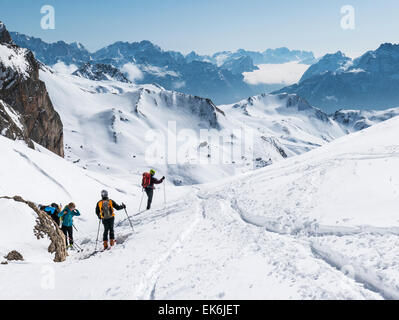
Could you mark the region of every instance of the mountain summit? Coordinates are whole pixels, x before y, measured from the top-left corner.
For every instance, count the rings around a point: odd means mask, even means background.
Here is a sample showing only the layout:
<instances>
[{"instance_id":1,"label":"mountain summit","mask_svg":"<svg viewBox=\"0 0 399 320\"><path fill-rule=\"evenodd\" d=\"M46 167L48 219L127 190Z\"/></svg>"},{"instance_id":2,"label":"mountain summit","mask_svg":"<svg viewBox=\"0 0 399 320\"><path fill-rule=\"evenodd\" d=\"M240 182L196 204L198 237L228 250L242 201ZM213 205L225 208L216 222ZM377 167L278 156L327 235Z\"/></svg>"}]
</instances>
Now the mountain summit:
<instances>
[{"instance_id":1,"label":"mountain summit","mask_svg":"<svg viewBox=\"0 0 399 320\"><path fill-rule=\"evenodd\" d=\"M6 43L10 44L13 43L10 35L3 22L0 21L0 43Z\"/></svg>"}]
</instances>

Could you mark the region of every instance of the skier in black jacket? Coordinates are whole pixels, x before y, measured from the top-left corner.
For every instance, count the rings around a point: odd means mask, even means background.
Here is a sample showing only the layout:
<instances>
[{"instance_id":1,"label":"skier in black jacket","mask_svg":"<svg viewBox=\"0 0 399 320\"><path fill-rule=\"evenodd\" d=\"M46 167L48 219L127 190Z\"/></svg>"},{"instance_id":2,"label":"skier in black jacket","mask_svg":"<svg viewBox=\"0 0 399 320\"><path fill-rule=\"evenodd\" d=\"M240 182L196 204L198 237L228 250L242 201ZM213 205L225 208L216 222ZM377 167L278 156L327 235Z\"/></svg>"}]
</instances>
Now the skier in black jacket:
<instances>
[{"instance_id":1,"label":"skier in black jacket","mask_svg":"<svg viewBox=\"0 0 399 320\"><path fill-rule=\"evenodd\" d=\"M155 170L151 169L150 172L150 181L149 185L144 188L148 198L147 205L147 210L150 210L152 202L154 189L155 189L154 184L160 184L164 182L165 177L163 177L159 180L154 177L155 173Z\"/></svg>"},{"instance_id":2,"label":"skier in black jacket","mask_svg":"<svg viewBox=\"0 0 399 320\"><path fill-rule=\"evenodd\" d=\"M47 213L54 221L57 225L59 228L60 226L60 220L58 216L61 210L59 206L55 203L52 203L52 204L48 206L44 206L40 205L39 208L41 210Z\"/></svg>"},{"instance_id":3,"label":"skier in black jacket","mask_svg":"<svg viewBox=\"0 0 399 320\"><path fill-rule=\"evenodd\" d=\"M115 216L114 209L118 210L118 211L126 208L125 204L119 205L112 200L108 198L108 193L105 189L101 193L102 200L97 203L96 209L96 213L99 219L101 219L104 226L104 232L103 237L104 249L108 249L108 233L110 240L110 245L114 247L115 241L114 226Z\"/></svg>"}]
</instances>

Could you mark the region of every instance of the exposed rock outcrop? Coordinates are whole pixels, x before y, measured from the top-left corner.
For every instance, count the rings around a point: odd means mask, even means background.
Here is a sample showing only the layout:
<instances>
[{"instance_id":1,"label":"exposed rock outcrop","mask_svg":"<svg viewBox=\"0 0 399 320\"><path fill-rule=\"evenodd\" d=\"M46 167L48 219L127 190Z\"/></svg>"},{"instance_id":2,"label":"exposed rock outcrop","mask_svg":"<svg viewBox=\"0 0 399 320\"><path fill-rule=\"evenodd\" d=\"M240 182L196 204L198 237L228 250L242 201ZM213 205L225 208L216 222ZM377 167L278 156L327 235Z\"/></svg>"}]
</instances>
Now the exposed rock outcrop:
<instances>
[{"instance_id":1,"label":"exposed rock outcrop","mask_svg":"<svg viewBox=\"0 0 399 320\"><path fill-rule=\"evenodd\" d=\"M0 197L0 199L8 199L27 204L37 215L36 225L34 228L34 232L35 236L39 239L44 238L46 235L51 241L51 242L48 248L48 253L55 253L54 262L62 262L66 260L67 254L65 238L63 233L59 227L55 224L54 220L45 213L39 210L33 202L24 200L21 196L15 196L13 197Z\"/></svg>"},{"instance_id":2,"label":"exposed rock outcrop","mask_svg":"<svg viewBox=\"0 0 399 320\"><path fill-rule=\"evenodd\" d=\"M44 82L39 80L39 64L34 57L33 53L27 49L23 49L13 44L8 32L3 24L0 21L0 100L4 101L0 105L0 134L1 134L13 139L22 139L26 141L30 147L33 147L33 141L63 157L64 156L63 137L63 126L59 114L55 111L49 96ZM21 126L18 126L16 122L20 122Z\"/></svg>"},{"instance_id":3,"label":"exposed rock outcrop","mask_svg":"<svg viewBox=\"0 0 399 320\"><path fill-rule=\"evenodd\" d=\"M88 62L75 71L73 74L74 75L92 80L98 81L107 80L111 80L118 81L126 83L131 83L120 70L116 68L111 65L105 64L95 64Z\"/></svg>"},{"instance_id":4,"label":"exposed rock outcrop","mask_svg":"<svg viewBox=\"0 0 399 320\"><path fill-rule=\"evenodd\" d=\"M10 252L3 258L5 258L9 261L23 261L24 259L23 257L18 251L14 250Z\"/></svg>"},{"instance_id":5,"label":"exposed rock outcrop","mask_svg":"<svg viewBox=\"0 0 399 320\"><path fill-rule=\"evenodd\" d=\"M0 43L7 43L12 44L13 42L10 35L5 26L4 23L3 24L0 20Z\"/></svg>"}]
</instances>

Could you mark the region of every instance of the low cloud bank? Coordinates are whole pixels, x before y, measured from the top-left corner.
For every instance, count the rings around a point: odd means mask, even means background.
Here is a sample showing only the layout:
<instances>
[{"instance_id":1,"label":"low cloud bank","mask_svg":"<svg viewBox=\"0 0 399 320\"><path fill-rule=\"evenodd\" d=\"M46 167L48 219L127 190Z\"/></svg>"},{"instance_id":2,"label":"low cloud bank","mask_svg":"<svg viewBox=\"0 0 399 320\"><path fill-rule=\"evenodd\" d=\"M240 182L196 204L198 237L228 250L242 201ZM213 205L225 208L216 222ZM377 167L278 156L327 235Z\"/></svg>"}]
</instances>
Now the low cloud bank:
<instances>
[{"instance_id":1,"label":"low cloud bank","mask_svg":"<svg viewBox=\"0 0 399 320\"><path fill-rule=\"evenodd\" d=\"M301 64L297 62L288 62L290 63L278 64L264 64L258 65L259 69L252 72L244 72L244 81L251 85L268 84L279 84L290 85L298 82L303 74L309 67L309 65Z\"/></svg>"}]
</instances>

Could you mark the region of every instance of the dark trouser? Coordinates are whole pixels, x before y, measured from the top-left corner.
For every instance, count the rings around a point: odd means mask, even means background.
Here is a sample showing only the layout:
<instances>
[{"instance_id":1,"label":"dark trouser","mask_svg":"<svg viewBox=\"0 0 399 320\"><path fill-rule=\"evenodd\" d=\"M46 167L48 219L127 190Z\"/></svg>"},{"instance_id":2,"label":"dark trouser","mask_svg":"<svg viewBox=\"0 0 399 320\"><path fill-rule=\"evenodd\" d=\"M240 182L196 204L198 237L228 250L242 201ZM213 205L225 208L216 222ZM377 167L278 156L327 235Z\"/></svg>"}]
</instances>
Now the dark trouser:
<instances>
[{"instance_id":1,"label":"dark trouser","mask_svg":"<svg viewBox=\"0 0 399 320\"><path fill-rule=\"evenodd\" d=\"M147 204L147 209L148 211L151 207L153 196L153 192L155 191L151 188L146 188L145 191L147 195L148 199Z\"/></svg>"},{"instance_id":2,"label":"dark trouser","mask_svg":"<svg viewBox=\"0 0 399 320\"><path fill-rule=\"evenodd\" d=\"M109 234L110 240L114 240L115 239L114 230L114 224L115 218L113 217L109 219L104 219L102 220L104 227L103 241L108 241L108 232Z\"/></svg>"},{"instance_id":3,"label":"dark trouser","mask_svg":"<svg viewBox=\"0 0 399 320\"><path fill-rule=\"evenodd\" d=\"M55 222L57 225L58 226L60 226L60 219L57 214L52 214L51 217Z\"/></svg>"},{"instance_id":4,"label":"dark trouser","mask_svg":"<svg viewBox=\"0 0 399 320\"><path fill-rule=\"evenodd\" d=\"M62 226L61 230L62 230L65 236L67 245L68 245L68 239L69 241L69 245L72 245L73 243L73 229L72 225L71 227L66 226Z\"/></svg>"}]
</instances>

